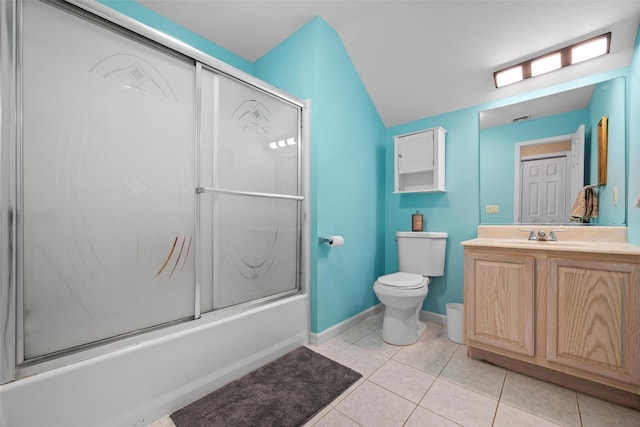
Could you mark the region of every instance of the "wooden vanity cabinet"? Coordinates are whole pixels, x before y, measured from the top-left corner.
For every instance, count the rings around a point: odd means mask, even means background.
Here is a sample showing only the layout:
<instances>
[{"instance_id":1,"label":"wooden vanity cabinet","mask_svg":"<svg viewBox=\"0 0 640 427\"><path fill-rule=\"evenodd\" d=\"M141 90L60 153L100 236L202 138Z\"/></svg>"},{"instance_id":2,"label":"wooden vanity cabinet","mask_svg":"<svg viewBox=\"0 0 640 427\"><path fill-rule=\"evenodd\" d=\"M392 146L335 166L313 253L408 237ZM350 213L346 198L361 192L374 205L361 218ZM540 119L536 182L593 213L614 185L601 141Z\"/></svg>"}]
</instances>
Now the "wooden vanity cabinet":
<instances>
[{"instance_id":1,"label":"wooden vanity cabinet","mask_svg":"<svg viewBox=\"0 0 640 427\"><path fill-rule=\"evenodd\" d=\"M639 321L640 305L640 290L637 264L558 258L548 258L549 270L547 316L547 359L551 364L631 384L640 385Z\"/></svg>"},{"instance_id":2,"label":"wooden vanity cabinet","mask_svg":"<svg viewBox=\"0 0 640 427\"><path fill-rule=\"evenodd\" d=\"M470 357L486 360L496 364L629 406L640 408L640 257L636 255L513 249L513 248L465 247L465 335Z\"/></svg>"},{"instance_id":3,"label":"wooden vanity cabinet","mask_svg":"<svg viewBox=\"0 0 640 427\"><path fill-rule=\"evenodd\" d=\"M469 341L524 356L534 356L534 328L535 290L534 257L523 255L512 255L508 253L487 253L468 251L465 257L465 303L467 314L467 336Z\"/></svg>"}]
</instances>

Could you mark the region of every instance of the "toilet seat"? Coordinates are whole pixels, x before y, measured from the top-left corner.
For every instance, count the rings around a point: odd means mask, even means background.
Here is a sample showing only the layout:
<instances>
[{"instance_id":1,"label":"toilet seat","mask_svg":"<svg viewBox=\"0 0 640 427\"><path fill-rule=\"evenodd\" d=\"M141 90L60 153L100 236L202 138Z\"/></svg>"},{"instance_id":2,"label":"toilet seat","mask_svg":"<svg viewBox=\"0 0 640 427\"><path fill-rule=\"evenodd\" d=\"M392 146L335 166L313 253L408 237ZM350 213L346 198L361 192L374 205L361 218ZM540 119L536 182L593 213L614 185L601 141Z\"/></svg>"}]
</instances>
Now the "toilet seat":
<instances>
[{"instance_id":1,"label":"toilet seat","mask_svg":"<svg viewBox=\"0 0 640 427\"><path fill-rule=\"evenodd\" d=\"M420 288L424 285L425 281L425 277L421 275L411 273L399 272L388 274L389 275L384 275L378 278L378 282L383 285L398 289L407 289L407 290Z\"/></svg>"}]
</instances>

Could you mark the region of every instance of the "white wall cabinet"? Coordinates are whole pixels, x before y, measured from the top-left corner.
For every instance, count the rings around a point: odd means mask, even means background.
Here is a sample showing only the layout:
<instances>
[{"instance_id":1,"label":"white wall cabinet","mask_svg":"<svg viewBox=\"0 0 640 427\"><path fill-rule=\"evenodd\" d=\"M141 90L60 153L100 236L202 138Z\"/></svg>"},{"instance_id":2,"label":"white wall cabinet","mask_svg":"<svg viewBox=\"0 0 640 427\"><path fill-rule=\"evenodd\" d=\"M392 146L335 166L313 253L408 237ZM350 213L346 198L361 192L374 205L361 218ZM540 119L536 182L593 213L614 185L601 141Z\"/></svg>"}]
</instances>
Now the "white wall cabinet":
<instances>
[{"instance_id":1,"label":"white wall cabinet","mask_svg":"<svg viewBox=\"0 0 640 427\"><path fill-rule=\"evenodd\" d=\"M446 131L442 126L413 133L394 136L394 193L421 192L445 192L445 137Z\"/></svg>"}]
</instances>

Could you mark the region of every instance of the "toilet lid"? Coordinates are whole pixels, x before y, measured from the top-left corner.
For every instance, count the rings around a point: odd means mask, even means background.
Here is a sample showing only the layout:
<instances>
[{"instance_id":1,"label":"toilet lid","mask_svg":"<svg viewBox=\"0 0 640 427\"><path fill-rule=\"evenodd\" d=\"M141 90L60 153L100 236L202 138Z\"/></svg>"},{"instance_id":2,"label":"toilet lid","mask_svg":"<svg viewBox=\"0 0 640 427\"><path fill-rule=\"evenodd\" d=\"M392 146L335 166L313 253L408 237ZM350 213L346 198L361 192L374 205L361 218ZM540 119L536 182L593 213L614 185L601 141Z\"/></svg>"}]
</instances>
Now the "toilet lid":
<instances>
[{"instance_id":1,"label":"toilet lid","mask_svg":"<svg viewBox=\"0 0 640 427\"><path fill-rule=\"evenodd\" d=\"M417 274L401 272L397 272L392 274L384 275L378 278L378 282L388 286L397 288L414 289L418 288L422 286L425 279L423 276Z\"/></svg>"}]
</instances>

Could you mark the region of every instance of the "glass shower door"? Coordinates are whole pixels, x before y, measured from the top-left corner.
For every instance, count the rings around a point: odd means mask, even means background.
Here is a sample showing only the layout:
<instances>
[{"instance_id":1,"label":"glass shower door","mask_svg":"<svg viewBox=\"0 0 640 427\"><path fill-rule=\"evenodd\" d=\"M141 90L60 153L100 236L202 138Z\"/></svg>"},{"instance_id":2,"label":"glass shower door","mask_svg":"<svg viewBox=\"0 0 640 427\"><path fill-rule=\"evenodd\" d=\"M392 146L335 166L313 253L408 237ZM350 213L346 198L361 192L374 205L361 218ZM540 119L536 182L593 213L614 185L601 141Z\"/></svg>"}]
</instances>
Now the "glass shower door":
<instances>
[{"instance_id":1,"label":"glass shower door","mask_svg":"<svg viewBox=\"0 0 640 427\"><path fill-rule=\"evenodd\" d=\"M23 337L21 362L195 315L194 221L195 65L67 12L40 2L24 2L23 67L22 217L22 237L22 315L19 319Z\"/></svg>"},{"instance_id":2,"label":"glass shower door","mask_svg":"<svg viewBox=\"0 0 640 427\"><path fill-rule=\"evenodd\" d=\"M203 68L201 83L202 102L200 154L200 228L202 240L201 310L205 312L297 290L299 286L298 258L300 247L300 187L299 180L301 111L299 107L222 74Z\"/></svg>"}]
</instances>

